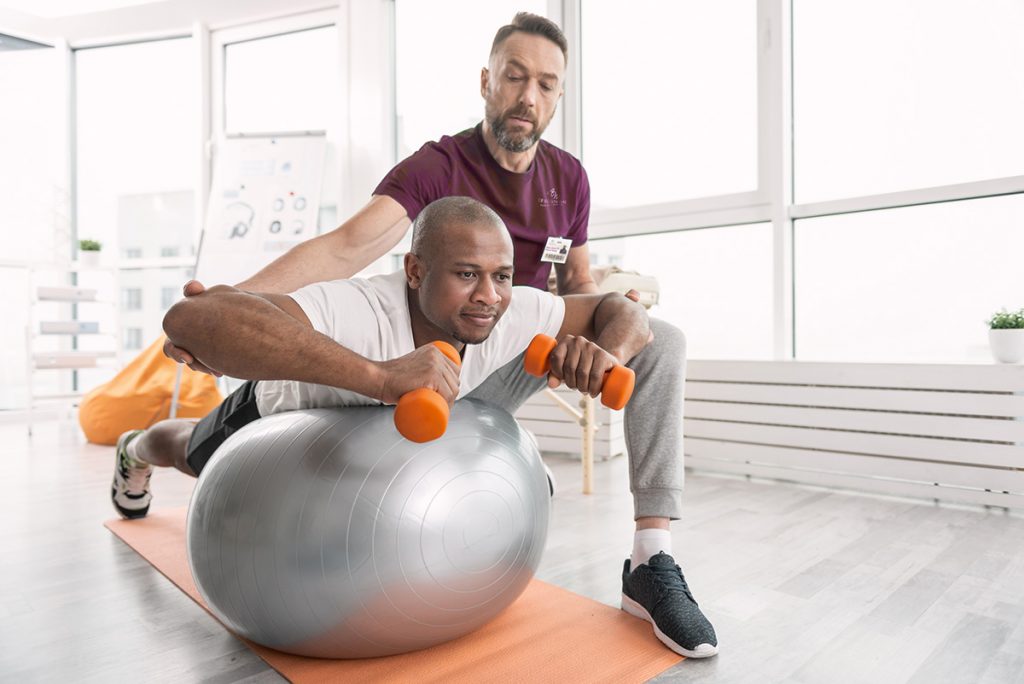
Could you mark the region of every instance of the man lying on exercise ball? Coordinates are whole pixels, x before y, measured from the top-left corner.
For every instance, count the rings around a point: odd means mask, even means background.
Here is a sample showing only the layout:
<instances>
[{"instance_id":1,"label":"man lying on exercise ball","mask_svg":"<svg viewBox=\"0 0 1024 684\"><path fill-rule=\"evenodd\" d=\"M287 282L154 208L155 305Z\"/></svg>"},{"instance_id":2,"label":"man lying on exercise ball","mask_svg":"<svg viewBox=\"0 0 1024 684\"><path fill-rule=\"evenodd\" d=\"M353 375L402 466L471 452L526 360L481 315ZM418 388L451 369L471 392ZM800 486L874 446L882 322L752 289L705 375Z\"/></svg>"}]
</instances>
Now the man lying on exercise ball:
<instances>
[{"instance_id":1,"label":"man lying on exercise ball","mask_svg":"<svg viewBox=\"0 0 1024 684\"><path fill-rule=\"evenodd\" d=\"M393 168L378 185L368 203L337 228L299 244L240 285L250 291L288 293L311 283L352 277L399 242L420 211L432 201L446 196L465 195L485 202L499 214L513 237L515 283L546 290L553 267L559 295L596 293L598 289L591 276L588 240L590 185L580 161L543 139L565 89L569 52L566 37L552 20L520 11L509 24L498 28L477 83L485 107L478 126L428 143ZM622 572L623 608L652 621L656 637L673 650L688 657L714 656L718 650L714 628L701 612L677 562L669 523L683 527L683 421L686 345L681 329L652 317L649 323L655 338L634 361L633 369L643 378L623 414L634 532L631 552ZM475 389L471 397L513 410L545 385L523 371L521 359L515 358ZM197 371L211 372L185 347L168 342L164 353ZM193 281L184 289L187 296L201 292L203 285Z\"/></svg>"},{"instance_id":2,"label":"man lying on exercise ball","mask_svg":"<svg viewBox=\"0 0 1024 684\"><path fill-rule=\"evenodd\" d=\"M164 317L164 328L171 342L189 349L205 366L247 381L203 420L167 419L146 430L131 430L119 438L112 496L115 508L126 519L145 517L150 503L149 480L153 466L172 467L196 477L220 444L235 431L260 417L290 410L334 406L396 403L403 394L423 386L437 391L449 404L471 392L492 374L520 355L538 332L557 337L559 343L551 355L550 385L561 382L597 397L606 371L632 360L651 336L644 307L618 294L559 297L529 287L513 287L513 245L503 222L493 210L468 197L447 197L431 203L415 220L411 252L406 255L404 271L378 277L317 283L287 295L254 293L221 284L175 304ZM460 367L430 343L439 340L453 345L463 359Z\"/></svg>"},{"instance_id":3,"label":"man lying on exercise ball","mask_svg":"<svg viewBox=\"0 0 1024 684\"><path fill-rule=\"evenodd\" d=\"M163 320L170 342L189 350L204 366L247 381L206 418L163 420L147 430L128 431L118 440L112 492L113 505L124 518L145 517L151 500L149 481L153 466L170 467L197 476L220 444L233 432L263 416L295 409L378 403L395 404L403 394L423 386L437 391L449 404L470 393L496 373L508 373L504 395L487 399L513 414L529 394L517 385L534 382L509 369L539 332L559 340L550 357L550 385L564 384L597 397L607 371L638 358L652 336L645 308L619 293L559 296L530 287L513 287L513 244L503 222L493 210L466 196L435 200L417 215L404 270L390 275L316 283L288 295L255 293L222 284L174 304ZM715 633L693 602L693 611L668 610L663 597L689 591L670 555L661 552L630 572L631 560L625 561L632 583L622 594L630 612L665 625L657 629L696 634L701 641L683 646L669 636L673 650L700 653L714 647ZM679 420L667 405L650 412L640 429L657 430L660 423ZM632 364L638 388L652 379L655 363ZM445 341L461 353L461 368L430 342Z\"/></svg>"}]
</instances>

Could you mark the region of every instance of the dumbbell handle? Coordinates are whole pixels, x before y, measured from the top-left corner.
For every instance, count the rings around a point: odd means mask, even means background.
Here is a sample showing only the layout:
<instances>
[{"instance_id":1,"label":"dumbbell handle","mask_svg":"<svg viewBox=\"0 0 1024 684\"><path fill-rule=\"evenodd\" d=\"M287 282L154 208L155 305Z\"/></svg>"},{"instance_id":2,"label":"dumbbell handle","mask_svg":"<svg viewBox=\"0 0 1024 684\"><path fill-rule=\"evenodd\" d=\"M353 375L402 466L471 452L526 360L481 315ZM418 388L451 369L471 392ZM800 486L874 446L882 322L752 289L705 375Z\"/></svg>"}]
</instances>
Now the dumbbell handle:
<instances>
[{"instance_id":1,"label":"dumbbell handle","mask_svg":"<svg viewBox=\"0 0 1024 684\"><path fill-rule=\"evenodd\" d=\"M420 443L434 440L443 435L447 427L450 411L448 404L438 392L428 388L419 388L402 395L395 409L394 420L397 430L408 440ZM436 341L432 343L457 365L461 365L461 360L457 351L448 342Z\"/></svg>"},{"instance_id":2,"label":"dumbbell handle","mask_svg":"<svg viewBox=\"0 0 1024 684\"><path fill-rule=\"evenodd\" d=\"M615 410L623 408L631 397L635 384L635 373L624 365L617 365L605 373L601 391L601 400L604 405ZM550 354L557 345L557 340L547 335L539 334L534 337L526 351L524 359L524 369L533 376L542 377L550 371Z\"/></svg>"}]
</instances>

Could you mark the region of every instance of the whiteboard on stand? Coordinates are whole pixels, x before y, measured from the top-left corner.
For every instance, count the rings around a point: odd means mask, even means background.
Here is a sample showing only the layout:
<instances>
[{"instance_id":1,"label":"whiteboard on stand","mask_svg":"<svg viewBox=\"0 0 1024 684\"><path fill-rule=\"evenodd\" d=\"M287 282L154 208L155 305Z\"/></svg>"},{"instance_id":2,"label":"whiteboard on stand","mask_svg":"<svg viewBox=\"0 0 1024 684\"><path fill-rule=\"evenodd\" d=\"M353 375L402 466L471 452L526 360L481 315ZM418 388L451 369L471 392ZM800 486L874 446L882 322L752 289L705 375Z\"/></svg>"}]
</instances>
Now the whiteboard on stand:
<instances>
[{"instance_id":1,"label":"whiteboard on stand","mask_svg":"<svg viewBox=\"0 0 1024 684\"><path fill-rule=\"evenodd\" d=\"M261 137L229 138L219 145L214 160L213 178L200 246L198 251L194 277L208 287L217 284L235 284L248 278L296 245L316 235L326 146L324 135L306 135L293 137Z\"/></svg>"},{"instance_id":2,"label":"whiteboard on stand","mask_svg":"<svg viewBox=\"0 0 1024 684\"><path fill-rule=\"evenodd\" d=\"M228 138L218 147L214 159L213 179L193 277L208 287L218 284L234 284L247 279L293 247L317 234L320 198L327 139L322 135ZM179 366L173 390L169 418L176 417L182 370ZM241 382L221 378L222 390L228 392Z\"/></svg>"}]
</instances>

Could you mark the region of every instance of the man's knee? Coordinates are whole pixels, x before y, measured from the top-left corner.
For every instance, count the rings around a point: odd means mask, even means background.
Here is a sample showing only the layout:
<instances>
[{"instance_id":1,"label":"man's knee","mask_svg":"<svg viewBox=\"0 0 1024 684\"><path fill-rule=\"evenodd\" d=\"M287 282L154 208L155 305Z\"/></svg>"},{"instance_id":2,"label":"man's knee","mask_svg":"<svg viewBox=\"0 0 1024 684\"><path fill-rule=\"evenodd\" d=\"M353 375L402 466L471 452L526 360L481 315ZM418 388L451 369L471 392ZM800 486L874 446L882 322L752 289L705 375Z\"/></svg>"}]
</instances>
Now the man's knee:
<instances>
[{"instance_id":1,"label":"man's knee","mask_svg":"<svg viewBox=\"0 0 1024 684\"><path fill-rule=\"evenodd\" d=\"M678 328L670 323L652 317L650 323L653 339L641 353L647 353L652 356L678 359L680 362L686 359L686 341L685 334Z\"/></svg>"}]
</instances>

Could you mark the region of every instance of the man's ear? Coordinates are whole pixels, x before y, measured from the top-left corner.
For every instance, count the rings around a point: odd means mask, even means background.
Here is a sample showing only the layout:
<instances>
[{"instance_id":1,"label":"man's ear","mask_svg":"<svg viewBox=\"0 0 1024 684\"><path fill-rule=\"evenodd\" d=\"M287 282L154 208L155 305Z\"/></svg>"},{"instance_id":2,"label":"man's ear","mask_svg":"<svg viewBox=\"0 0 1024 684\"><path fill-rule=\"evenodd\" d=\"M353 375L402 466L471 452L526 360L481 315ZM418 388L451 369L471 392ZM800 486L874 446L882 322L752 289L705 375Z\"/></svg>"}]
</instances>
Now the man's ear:
<instances>
[{"instance_id":1,"label":"man's ear","mask_svg":"<svg viewBox=\"0 0 1024 684\"><path fill-rule=\"evenodd\" d=\"M489 72L487 67L483 67L481 70L480 81L480 92L482 97L487 98L487 89L489 78Z\"/></svg>"},{"instance_id":2,"label":"man's ear","mask_svg":"<svg viewBox=\"0 0 1024 684\"><path fill-rule=\"evenodd\" d=\"M419 288L425 275L425 269L421 260L415 255L410 252L405 254L404 261L404 269L408 286L414 290Z\"/></svg>"}]
</instances>

